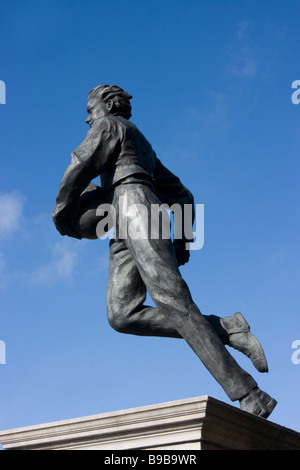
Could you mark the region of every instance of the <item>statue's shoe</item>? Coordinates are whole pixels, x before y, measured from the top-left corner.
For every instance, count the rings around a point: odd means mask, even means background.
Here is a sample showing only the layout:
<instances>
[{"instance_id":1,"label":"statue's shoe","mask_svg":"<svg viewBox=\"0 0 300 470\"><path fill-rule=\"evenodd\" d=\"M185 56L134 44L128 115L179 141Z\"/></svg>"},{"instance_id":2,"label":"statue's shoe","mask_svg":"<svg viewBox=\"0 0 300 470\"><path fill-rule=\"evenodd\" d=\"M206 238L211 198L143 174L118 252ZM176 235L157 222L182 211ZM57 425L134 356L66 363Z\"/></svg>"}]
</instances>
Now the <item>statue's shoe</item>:
<instances>
[{"instance_id":1,"label":"statue's shoe","mask_svg":"<svg viewBox=\"0 0 300 470\"><path fill-rule=\"evenodd\" d=\"M268 364L262 347L258 340L251 334L249 325L241 313L238 312L230 317L225 318L221 320L224 328L225 328L228 335L228 344L235 349L246 355L252 362L255 368L260 372L268 372Z\"/></svg>"},{"instance_id":2,"label":"statue's shoe","mask_svg":"<svg viewBox=\"0 0 300 470\"><path fill-rule=\"evenodd\" d=\"M240 409L248 412L255 415L266 419L271 413L277 404L277 401L266 393L262 391L256 386L250 393L240 400Z\"/></svg>"}]
</instances>

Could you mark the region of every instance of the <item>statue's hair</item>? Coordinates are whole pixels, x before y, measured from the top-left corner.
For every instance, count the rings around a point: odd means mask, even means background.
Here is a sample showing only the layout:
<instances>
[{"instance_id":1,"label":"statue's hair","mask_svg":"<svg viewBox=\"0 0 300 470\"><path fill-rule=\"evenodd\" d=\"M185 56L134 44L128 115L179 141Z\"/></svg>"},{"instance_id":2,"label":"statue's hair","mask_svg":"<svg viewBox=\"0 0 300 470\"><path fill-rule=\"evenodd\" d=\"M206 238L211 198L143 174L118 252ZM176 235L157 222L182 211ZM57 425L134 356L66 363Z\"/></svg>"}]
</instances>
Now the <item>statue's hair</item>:
<instances>
[{"instance_id":1,"label":"statue's hair","mask_svg":"<svg viewBox=\"0 0 300 470\"><path fill-rule=\"evenodd\" d=\"M92 89L89 93L88 98L99 96L104 102L108 102L109 100L113 100L113 107L111 111L110 110L111 114L124 116L128 120L131 116L131 112L132 108L130 103L130 99L132 99L132 95L131 95L126 92L121 88L115 85L99 85Z\"/></svg>"}]
</instances>

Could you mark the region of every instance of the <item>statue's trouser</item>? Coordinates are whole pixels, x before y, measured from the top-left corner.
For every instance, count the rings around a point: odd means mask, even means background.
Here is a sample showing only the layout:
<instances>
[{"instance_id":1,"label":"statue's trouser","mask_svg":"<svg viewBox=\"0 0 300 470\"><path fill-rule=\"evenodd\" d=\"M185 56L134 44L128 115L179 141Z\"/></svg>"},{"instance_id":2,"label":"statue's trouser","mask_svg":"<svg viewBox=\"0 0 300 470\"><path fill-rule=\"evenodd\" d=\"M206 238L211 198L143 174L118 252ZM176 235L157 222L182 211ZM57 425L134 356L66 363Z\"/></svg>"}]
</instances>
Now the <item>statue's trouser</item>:
<instances>
[{"instance_id":1,"label":"statue's trouser","mask_svg":"<svg viewBox=\"0 0 300 470\"><path fill-rule=\"evenodd\" d=\"M211 374L222 387L232 401L239 400L257 386L253 378L241 368L230 354L206 317L202 315L193 301L188 287L180 274L170 239L137 238L143 231L148 229L151 221L145 217L145 209L150 214L151 204L161 204L151 189L144 184L124 184L115 188L113 202L116 213L116 231L123 236L111 241L109 274L107 294L108 317L111 324L116 330L125 333L149 336L183 337ZM148 307L144 305L147 290L157 307ZM137 209L143 208L142 216L137 220ZM124 226L129 229L124 237Z\"/></svg>"}]
</instances>

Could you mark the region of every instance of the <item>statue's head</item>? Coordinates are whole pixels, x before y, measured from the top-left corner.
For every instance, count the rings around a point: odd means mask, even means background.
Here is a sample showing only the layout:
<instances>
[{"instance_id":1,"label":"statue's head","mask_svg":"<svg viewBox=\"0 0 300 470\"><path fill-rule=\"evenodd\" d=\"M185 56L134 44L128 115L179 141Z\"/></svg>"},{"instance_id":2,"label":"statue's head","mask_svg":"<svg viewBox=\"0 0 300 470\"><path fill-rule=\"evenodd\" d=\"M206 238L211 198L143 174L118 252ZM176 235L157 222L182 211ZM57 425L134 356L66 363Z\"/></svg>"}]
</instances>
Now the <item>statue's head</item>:
<instances>
[{"instance_id":1,"label":"statue's head","mask_svg":"<svg viewBox=\"0 0 300 470\"><path fill-rule=\"evenodd\" d=\"M117 115L122 116L128 119L131 117L131 107L130 100L132 96L116 85L99 85L91 90L88 96L87 104L88 118L86 121L91 126L94 120L107 114Z\"/></svg>"}]
</instances>

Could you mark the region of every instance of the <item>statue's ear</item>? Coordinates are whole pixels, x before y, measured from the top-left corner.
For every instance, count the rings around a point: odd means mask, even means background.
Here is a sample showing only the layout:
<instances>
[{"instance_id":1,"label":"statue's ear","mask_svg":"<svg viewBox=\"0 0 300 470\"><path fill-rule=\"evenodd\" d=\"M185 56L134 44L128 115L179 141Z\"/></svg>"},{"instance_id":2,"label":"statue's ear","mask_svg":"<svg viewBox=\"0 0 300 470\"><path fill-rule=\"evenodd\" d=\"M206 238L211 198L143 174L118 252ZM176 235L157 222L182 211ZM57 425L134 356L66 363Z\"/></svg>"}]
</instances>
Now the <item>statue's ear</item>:
<instances>
[{"instance_id":1,"label":"statue's ear","mask_svg":"<svg viewBox=\"0 0 300 470\"><path fill-rule=\"evenodd\" d=\"M113 99L112 101L110 98L106 104L108 112L110 112L112 109L114 105Z\"/></svg>"}]
</instances>

